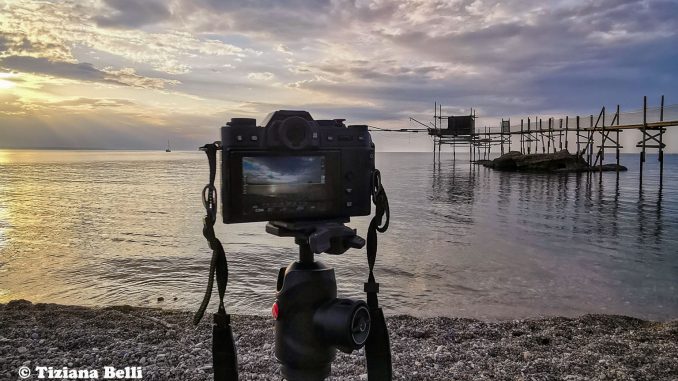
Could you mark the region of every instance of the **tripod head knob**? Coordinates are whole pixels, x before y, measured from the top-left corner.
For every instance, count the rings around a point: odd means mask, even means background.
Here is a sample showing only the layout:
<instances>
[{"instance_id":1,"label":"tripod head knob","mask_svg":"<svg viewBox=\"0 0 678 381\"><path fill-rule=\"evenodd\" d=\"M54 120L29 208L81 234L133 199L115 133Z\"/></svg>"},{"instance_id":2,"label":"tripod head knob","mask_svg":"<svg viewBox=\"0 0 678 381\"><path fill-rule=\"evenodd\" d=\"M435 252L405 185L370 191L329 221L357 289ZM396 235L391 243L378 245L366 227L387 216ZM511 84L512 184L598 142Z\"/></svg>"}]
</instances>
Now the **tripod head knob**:
<instances>
[{"instance_id":1,"label":"tripod head knob","mask_svg":"<svg viewBox=\"0 0 678 381\"><path fill-rule=\"evenodd\" d=\"M267 232L274 235L284 237L295 237L298 244L308 244L312 252L317 254L325 252L329 254L338 255L342 254L351 248L361 249L365 244L365 240L357 235L357 231L344 225L349 219L338 219L336 220L306 221L297 221L293 222L283 221L270 221L265 228Z\"/></svg>"}]
</instances>

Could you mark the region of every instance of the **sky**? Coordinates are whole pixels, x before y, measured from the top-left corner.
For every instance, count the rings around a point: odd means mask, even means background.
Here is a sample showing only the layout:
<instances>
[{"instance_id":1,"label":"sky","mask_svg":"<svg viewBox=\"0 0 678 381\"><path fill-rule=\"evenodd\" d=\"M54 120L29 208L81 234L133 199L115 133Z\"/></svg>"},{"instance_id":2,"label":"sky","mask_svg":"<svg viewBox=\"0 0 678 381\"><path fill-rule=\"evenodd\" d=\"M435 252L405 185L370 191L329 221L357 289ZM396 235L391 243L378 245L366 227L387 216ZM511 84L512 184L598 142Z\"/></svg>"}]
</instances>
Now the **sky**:
<instances>
[{"instance_id":1,"label":"sky","mask_svg":"<svg viewBox=\"0 0 678 381\"><path fill-rule=\"evenodd\" d=\"M468 0L318 1L284 0L240 1L218 0L152 0L14 1L0 0L0 148L58 147L63 148L164 149L169 139L174 149L195 150L199 145L219 139L218 128L232 117L262 118L276 109L304 109L317 118L345 118L349 124L367 124L389 129L418 126L408 119L431 120L434 101L443 104L443 114L467 114L473 107L480 118L477 125L494 125L503 117L586 115L621 104L622 110L639 109L646 94L652 106L665 94L667 104L678 104L678 0L634 1L521 0L517 1ZM373 133L379 151L431 150L431 141L423 134ZM678 149L678 133L669 133L669 148Z\"/></svg>"},{"instance_id":2,"label":"sky","mask_svg":"<svg viewBox=\"0 0 678 381\"><path fill-rule=\"evenodd\" d=\"M324 157L320 156L260 156L258 157L243 157L242 161L243 175L247 184L306 184L310 183L317 184L323 184L325 172L323 166Z\"/></svg>"}]
</instances>

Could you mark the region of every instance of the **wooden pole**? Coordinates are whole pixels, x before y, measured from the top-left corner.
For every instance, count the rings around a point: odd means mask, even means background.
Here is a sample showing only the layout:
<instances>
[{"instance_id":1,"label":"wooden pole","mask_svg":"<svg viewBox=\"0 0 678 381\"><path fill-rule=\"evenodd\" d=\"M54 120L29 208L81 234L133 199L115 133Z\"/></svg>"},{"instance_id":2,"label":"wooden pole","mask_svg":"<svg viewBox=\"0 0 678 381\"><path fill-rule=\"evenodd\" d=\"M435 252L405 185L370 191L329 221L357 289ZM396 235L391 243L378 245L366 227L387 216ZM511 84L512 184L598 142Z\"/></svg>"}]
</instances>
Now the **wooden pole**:
<instances>
[{"instance_id":1,"label":"wooden pole","mask_svg":"<svg viewBox=\"0 0 678 381\"><path fill-rule=\"evenodd\" d=\"M505 154L504 153L504 135L503 126L504 122L503 118L501 123L500 130L500 143L501 155Z\"/></svg>"},{"instance_id":2,"label":"wooden pole","mask_svg":"<svg viewBox=\"0 0 678 381\"><path fill-rule=\"evenodd\" d=\"M527 128L529 141L528 139L527 144L527 153L530 154L531 154L531 131L530 133L531 127L531 120L529 117L527 120Z\"/></svg>"},{"instance_id":3,"label":"wooden pole","mask_svg":"<svg viewBox=\"0 0 678 381\"><path fill-rule=\"evenodd\" d=\"M539 127L540 135L542 143L542 153L543 153L547 152L545 150L544 137L542 121L541 117L539 120Z\"/></svg>"},{"instance_id":4,"label":"wooden pole","mask_svg":"<svg viewBox=\"0 0 678 381\"><path fill-rule=\"evenodd\" d=\"M589 161L589 165L592 165L593 143L593 130L591 130L588 135L589 139L587 145ZM593 118L594 118L592 114L590 116L590 127L592 128L594 127Z\"/></svg>"},{"instance_id":5,"label":"wooden pole","mask_svg":"<svg viewBox=\"0 0 678 381\"><path fill-rule=\"evenodd\" d=\"M524 154L525 152L525 135L523 131L523 121L521 118L520 123L520 153Z\"/></svg>"},{"instance_id":6,"label":"wooden pole","mask_svg":"<svg viewBox=\"0 0 678 381\"><path fill-rule=\"evenodd\" d=\"M508 147L509 153L511 150L511 143L512 137L511 132L511 128L510 117L508 120Z\"/></svg>"},{"instance_id":7,"label":"wooden pole","mask_svg":"<svg viewBox=\"0 0 678 381\"><path fill-rule=\"evenodd\" d=\"M600 172L600 180L602 183L603 164L605 148L606 140L605 129L605 108L603 105L602 112L602 119L601 132L602 138L600 150L600 162L599 166Z\"/></svg>"},{"instance_id":8,"label":"wooden pole","mask_svg":"<svg viewBox=\"0 0 678 381\"><path fill-rule=\"evenodd\" d=\"M552 125L552 118L549 118L548 121L548 126L547 145L547 152L550 152L551 147L551 143L552 135L551 137Z\"/></svg>"},{"instance_id":9,"label":"wooden pole","mask_svg":"<svg viewBox=\"0 0 678 381\"><path fill-rule=\"evenodd\" d=\"M578 116L576 116L576 137L577 151L577 155L579 155L581 151L580 144L580 117Z\"/></svg>"},{"instance_id":10,"label":"wooden pole","mask_svg":"<svg viewBox=\"0 0 678 381\"><path fill-rule=\"evenodd\" d=\"M642 137L641 146L642 148L640 156L640 185L642 188L643 168L645 160L646 145L645 140L646 142L646 135L647 113L647 96L644 96L643 107L643 126L641 130L642 132Z\"/></svg>"},{"instance_id":11,"label":"wooden pole","mask_svg":"<svg viewBox=\"0 0 678 381\"><path fill-rule=\"evenodd\" d=\"M616 131L616 163L617 167L616 170L617 174L619 172L620 158L620 131L618 128ZM617 105L616 114L617 126L621 125L620 124L620 107L621 106Z\"/></svg>"},{"instance_id":12,"label":"wooden pole","mask_svg":"<svg viewBox=\"0 0 678 381\"><path fill-rule=\"evenodd\" d=\"M559 150L562 150L563 148L562 141L562 137L563 121L561 117L559 120Z\"/></svg>"},{"instance_id":13,"label":"wooden pole","mask_svg":"<svg viewBox=\"0 0 678 381\"><path fill-rule=\"evenodd\" d=\"M664 128L660 126L659 139L659 153L658 157L660 168L660 188L663 187L663 169L664 163L663 138ZM664 95L661 96L660 111L660 122L663 122L664 118Z\"/></svg>"},{"instance_id":14,"label":"wooden pole","mask_svg":"<svg viewBox=\"0 0 678 381\"><path fill-rule=\"evenodd\" d=\"M437 101L434 101L434 129L433 148L433 157L435 162L436 156L436 143L438 130L437 127L437 120L436 116L437 112Z\"/></svg>"},{"instance_id":15,"label":"wooden pole","mask_svg":"<svg viewBox=\"0 0 678 381\"><path fill-rule=\"evenodd\" d=\"M568 150L569 150L568 143L568 139L569 121L569 116L566 116L565 123L565 149ZM562 119L561 120L562 122Z\"/></svg>"}]
</instances>

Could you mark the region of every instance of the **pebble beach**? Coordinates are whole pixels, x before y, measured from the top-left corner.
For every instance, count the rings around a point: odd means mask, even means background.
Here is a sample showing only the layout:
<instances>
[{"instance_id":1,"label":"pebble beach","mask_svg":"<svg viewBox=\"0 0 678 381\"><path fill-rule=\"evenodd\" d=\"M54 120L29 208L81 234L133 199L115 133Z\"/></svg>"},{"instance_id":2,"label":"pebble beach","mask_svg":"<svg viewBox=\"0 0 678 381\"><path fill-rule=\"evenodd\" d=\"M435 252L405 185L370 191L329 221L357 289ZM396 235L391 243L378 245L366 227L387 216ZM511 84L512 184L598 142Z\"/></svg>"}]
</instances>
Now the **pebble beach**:
<instances>
[{"instance_id":1,"label":"pebble beach","mask_svg":"<svg viewBox=\"0 0 678 381\"><path fill-rule=\"evenodd\" d=\"M403 380L678 380L678 320L655 322L621 316L601 315L585 315L577 318L554 317L491 322L454 318L432 318L420 319L409 316L387 317L393 354L394 379ZM19 380L18 369L24 366L34 371L28 379L36 379L36 367L52 367L56 369L92 369L140 367L144 380L212 380L211 331L208 315L196 328L191 322L193 312L124 306L97 308L33 303L23 300L0 304L0 380ZM273 352L273 321L270 317L236 315L232 318L238 353L240 380L279 380ZM332 367L331 380L367 380L363 350L350 354L339 353Z\"/></svg>"}]
</instances>

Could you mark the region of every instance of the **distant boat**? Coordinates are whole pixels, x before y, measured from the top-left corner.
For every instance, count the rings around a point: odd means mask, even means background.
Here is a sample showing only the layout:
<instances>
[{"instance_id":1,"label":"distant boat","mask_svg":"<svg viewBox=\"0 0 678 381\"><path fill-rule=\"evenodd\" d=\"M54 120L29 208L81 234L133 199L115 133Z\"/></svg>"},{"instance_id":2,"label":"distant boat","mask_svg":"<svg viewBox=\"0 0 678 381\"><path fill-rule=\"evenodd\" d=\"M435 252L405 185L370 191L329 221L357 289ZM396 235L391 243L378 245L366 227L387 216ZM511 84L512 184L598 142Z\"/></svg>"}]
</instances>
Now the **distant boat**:
<instances>
[{"instance_id":1,"label":"distant boat","mask_svg":"<svg viewBox=\"0 0 678 381\"><path fill-rule=\"evenodd\" d=\"M171 152L170 143L168 139L168 142L167 147L165 151L166 152Z\"/></svg>"}]
</instances>

